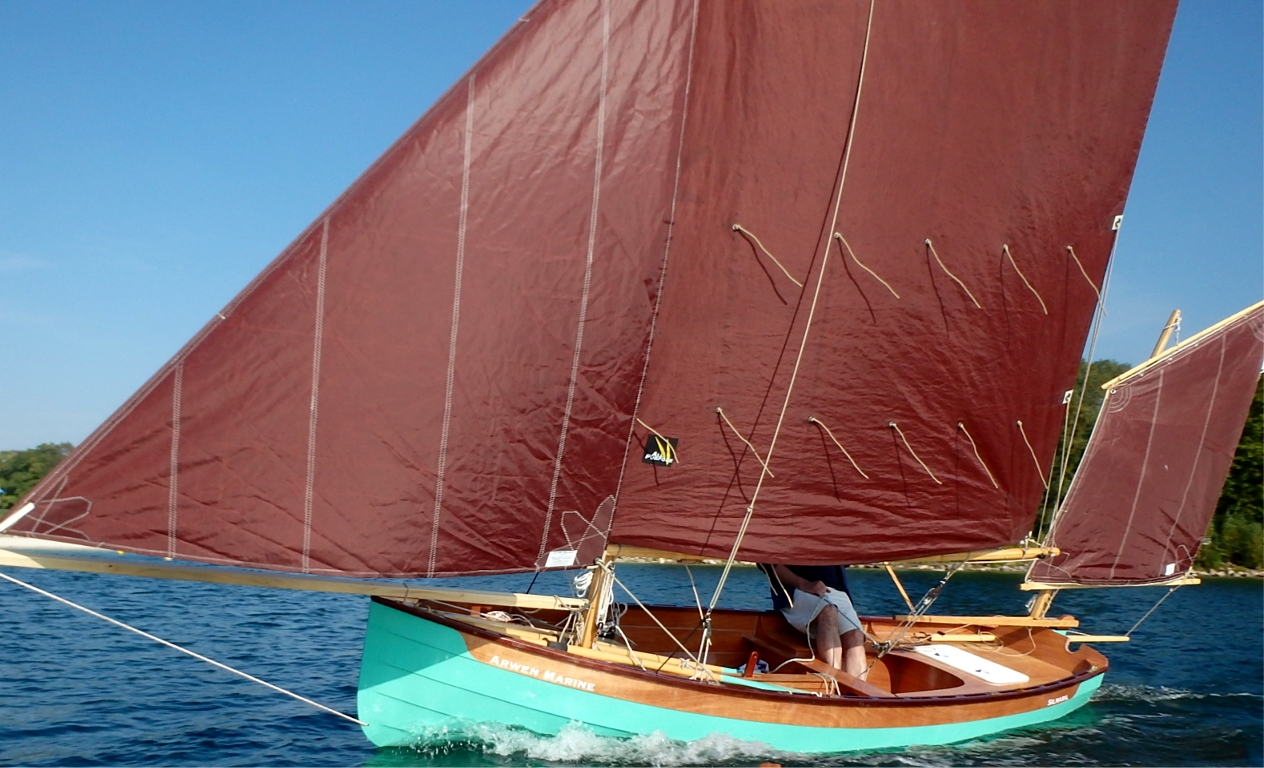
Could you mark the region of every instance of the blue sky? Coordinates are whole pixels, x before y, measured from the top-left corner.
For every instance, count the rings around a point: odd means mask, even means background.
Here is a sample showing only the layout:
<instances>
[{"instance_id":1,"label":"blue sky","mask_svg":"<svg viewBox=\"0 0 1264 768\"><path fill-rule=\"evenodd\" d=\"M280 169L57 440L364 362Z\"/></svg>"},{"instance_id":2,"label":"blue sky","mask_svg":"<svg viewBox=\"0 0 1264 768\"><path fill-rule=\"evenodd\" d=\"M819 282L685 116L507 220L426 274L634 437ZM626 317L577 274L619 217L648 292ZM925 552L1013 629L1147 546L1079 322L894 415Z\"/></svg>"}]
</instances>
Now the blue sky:
<instances>
[{"instance_id":1,"label":"blue sky","mask_svg":"<svg viewBox=\"0 0 1264 768\"><path fill-rule=\"evenodd\" d=\"M438 97L530 6L522 0L478 2L232 2L0 0L0 361L0 450L83 439L309 223ZM1183 309L1184 337L1264 297L1264 234L1261 9L1260 2L1185 0L1176 23L1121 233L1106 317L1096 355L1135 363L1147 356L1170 310Z\"/></svg>"}]
</instances>

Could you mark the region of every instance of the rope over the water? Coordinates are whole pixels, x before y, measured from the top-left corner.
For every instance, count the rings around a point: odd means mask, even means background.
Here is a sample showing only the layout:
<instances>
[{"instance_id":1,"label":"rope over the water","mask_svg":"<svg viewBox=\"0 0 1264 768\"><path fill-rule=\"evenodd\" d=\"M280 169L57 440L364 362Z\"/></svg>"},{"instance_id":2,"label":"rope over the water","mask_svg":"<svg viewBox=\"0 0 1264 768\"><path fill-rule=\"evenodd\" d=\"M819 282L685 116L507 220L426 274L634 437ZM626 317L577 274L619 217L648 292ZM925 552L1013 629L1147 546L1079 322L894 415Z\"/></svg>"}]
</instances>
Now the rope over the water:
<instances>
[{"instance_id":1,"label":"rope over the water","mask_svg":"<svg viewBox=\"0 0 1264 768\"><path fill-rule=\"evenodd\" d=\"M109 617L66 599L0 572L0 578L127 630L146 638L278 692L286 695L333 715L362 726L367 726L365 722L241 671Z\"/></svg>"}]
</instances>

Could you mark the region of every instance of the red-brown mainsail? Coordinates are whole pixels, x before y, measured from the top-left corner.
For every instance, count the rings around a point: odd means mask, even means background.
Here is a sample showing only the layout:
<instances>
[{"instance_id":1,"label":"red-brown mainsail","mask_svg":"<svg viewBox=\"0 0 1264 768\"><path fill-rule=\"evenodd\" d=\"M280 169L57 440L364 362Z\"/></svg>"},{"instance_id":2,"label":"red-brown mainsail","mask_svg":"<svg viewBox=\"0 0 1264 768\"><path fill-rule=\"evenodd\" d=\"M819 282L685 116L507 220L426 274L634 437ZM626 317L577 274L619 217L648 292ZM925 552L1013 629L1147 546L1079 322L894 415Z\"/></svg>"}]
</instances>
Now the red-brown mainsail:
<instances>
[{"instance_id":1,"label":"red-brown mainsail","mask_svg":"<svg viewBox=\"0 0 1264 768\"><path fill-rule=\"evenodd\" d=\"M529 571L594 527L617 542L725 557L762 471L746 440L770 463L741 556L765 561L854 562L977 549L1015 542L1030 530L1061 426L1063 392L1071 388L1128 189L1175 10L1175 2L879 2L840 3L655 0L602 4L545 0L525 18L268 268L26 498L36 507L8 532L186 559L306 572L400 576ZM680 441L671 467L642 463L641 450L651 431Z\"/></svg>"}]
</instances>

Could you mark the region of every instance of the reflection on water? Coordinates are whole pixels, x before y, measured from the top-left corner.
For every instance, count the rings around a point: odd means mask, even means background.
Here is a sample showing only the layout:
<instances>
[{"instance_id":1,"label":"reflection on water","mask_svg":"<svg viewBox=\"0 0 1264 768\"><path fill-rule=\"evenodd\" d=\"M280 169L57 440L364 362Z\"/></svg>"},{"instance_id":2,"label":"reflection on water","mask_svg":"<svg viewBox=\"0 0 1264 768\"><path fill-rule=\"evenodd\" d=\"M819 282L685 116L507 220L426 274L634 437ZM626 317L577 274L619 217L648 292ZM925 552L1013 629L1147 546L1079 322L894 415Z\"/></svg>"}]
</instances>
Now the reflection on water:
<instances>
[{"instance_id":1,"label":"reflection on water","mask_svg":"<svg viewBox=\"0 0 1264 768\"><path fill-rule=\"evenodd\" d=\"M683 745L654 733L628 740L599 737L575 725L550 738L496 725L475 724L422 734L413 748L374 750L355 726L10 585L0 583L0 677L0 765L472 765L755 765L764 760L789 765L1261 765L1264 718L1261 586L1258 581L1213 579L1178 591L1134 635L1134 643L1100 647L1112 660L1106 683L1089 706L1053 723L959 745L859 755L810 756L779 753L733 736L717 735ZM353 712L367 600L360 597L11 569L13 575L345 712ZM1062 592L1052 613L1071 613L1083 619L1085 632L1122 634L1167 591L1161 588ZM943 614L1021 613L1028 595L1017 590L1020 575L966 572L955 576L934 609ZM693 604L689 576L679 567L621 566L620 577L646 603ZM853 570L849 579L863 614L903 612L903 603L884 572ZM767 600L761 575L750 569L737 569L719 604L726 607L763 607ZM531 575L459 580L470 586L569 594L565 574L544 574L533 583ZM943 572L910 572L902 575L910 592L918 594L938 581ZM691 571L705 602L716 581L719 569L703 567Z\"/></svg>"}]
</instances>

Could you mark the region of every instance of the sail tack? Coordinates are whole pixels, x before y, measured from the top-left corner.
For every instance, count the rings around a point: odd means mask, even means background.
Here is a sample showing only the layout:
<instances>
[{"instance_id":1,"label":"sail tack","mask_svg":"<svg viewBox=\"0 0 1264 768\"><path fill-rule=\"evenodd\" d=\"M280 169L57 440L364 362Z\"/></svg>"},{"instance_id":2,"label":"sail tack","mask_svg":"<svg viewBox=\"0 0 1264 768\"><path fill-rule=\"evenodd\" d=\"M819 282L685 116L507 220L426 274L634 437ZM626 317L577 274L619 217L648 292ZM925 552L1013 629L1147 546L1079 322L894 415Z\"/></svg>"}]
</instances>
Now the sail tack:
<instances>
[{"instance_id":1,"label":"sail tack","mask_svg":"<svg viewBox=\"0 0 1264 768\"><path fill-rule=\"evenodd\" d=\"M1264 306L1262 302L1114 381L1108 389L1097 424L1048 540L1062 550L1062 555L1034 565L1029 579L1046 584L1116 585L1161 583L1186 575L1206 531L1237 447L1264 362Z\"/></svg>"},{"instance_id":2,"label":"sail tack","mask_svg":"<svg viewBox=\"0 0 1264 768\"><path fill-rule=\"evenodd\" d=\"M972 4L546 0L535 8L229 306L27 498L37 508L9 532L179 558L315 573L404 576L523 571L559 563L603 540L724 557L768 463L743 556L771 561L850 562L989 548L1014 542L1030 529L1061 424L1062 394L1073 379L1127 192L1174 13L1175 2ZM641 460L653 434L676 441L669 467Z\"/></svg>"}]
</instances>

